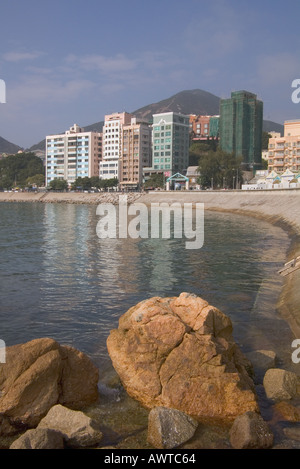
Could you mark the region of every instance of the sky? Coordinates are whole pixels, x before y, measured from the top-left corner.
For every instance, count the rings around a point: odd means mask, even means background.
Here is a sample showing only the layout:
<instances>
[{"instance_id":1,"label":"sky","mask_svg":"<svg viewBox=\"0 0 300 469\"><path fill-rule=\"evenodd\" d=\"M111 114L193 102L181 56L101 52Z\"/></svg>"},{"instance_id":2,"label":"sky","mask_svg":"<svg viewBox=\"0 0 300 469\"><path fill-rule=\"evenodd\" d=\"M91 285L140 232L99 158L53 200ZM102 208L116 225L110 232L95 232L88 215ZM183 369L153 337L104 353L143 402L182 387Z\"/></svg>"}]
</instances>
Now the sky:
<instances>
[{"instance_id":1,"label":"sky","mask_svg":"<svg viewBox=\"0 0 300 469\"><path fill-rule=\"evenodd\" d=\"M0 136L24 148L28 148L44 139L46 135L64 132L76 123L82 127L104 120L104 116L113 112L132 112L141 107L170 97L183 90L202 89L222 98L229 98L232 91L246 90L256 94L264 103L264 119L283 124L285 120L300 118L300 103L292 102L293 81L300 78L300 41L299 26L300 0L251 0L154 0L150 1L122 0L1 0L0 5L0 79L6 84L6 103L0 103Z\"/></svg>"}]
</instances>

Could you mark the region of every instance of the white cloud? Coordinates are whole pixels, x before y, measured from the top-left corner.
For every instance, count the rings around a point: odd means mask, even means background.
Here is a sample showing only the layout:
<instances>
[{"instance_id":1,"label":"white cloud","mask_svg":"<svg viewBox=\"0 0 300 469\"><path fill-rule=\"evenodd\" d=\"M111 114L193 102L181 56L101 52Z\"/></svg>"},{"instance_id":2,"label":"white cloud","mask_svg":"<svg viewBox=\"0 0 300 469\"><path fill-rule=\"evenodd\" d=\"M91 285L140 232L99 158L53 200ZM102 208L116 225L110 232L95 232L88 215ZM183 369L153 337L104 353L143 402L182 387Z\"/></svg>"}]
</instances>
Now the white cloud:
<instances>
[{"instance_id":1,"label":"white cloud","mask_svg":"<svg viewBox=\"0 0 300 469\"><path fill-rule=\"evenodd\" d=\"M26 60L33 60L39 58L43 53L37 51L33 52L32 52L31 52L11 51L4 54L3 57L4 60L10 62L18 62Z\"/></svg>"},{"instance_id":2,"label":"white cloud","mask_svg":"<svg viewBox=\"0 0 300 469\"><path fill-rule=\"evenodd\" d=\"M10 94L12 103L17 103L20 105L27 103L46 102L50 103L53 102L64 102L78 97L88 91L95 86L90 80L84 79L62 81L39 75L27 77L12 86L11 85Z\"/></svg>"},{"instance_id":3,"label":"white cloud","mask_svg":"<svg viewBox=\"0 0 300 469\"><path fill-rule=\"evenodd\" d=\"M96 70L103 74L119 73L136 69L137 64L135 60L127 58L124 54L118 54L113 57L106 57L102 55L89 55L80 57L73 55L69 55L66 60L68 64L74 64L81 69L88 71Z\"/></svg>"}]
</instances>

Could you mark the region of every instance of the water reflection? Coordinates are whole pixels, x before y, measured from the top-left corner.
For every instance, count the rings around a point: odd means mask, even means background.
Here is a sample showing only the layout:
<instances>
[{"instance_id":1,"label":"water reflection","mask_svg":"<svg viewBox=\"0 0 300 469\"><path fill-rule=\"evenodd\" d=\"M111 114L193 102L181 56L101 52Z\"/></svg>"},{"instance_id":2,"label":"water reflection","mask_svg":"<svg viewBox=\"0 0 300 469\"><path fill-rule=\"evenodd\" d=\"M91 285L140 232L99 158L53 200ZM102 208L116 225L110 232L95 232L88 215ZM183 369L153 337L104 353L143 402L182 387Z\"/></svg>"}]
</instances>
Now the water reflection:
<instances>
[{"instance_id":1,"label":"water reflection","mask_svg":"<svg viewBox=\"0 0 300 469\"><path fill-rule=\"evenodd\" d=\"M260 221L237 215L205 213L205 235L203 247L199 250L185 250L185 239L99 239L96 232L98 219L95 206L55 204L25 204L0 204L0 211L2 227L0 231L1 277L1 292L0 303L1 337L8 344L18 343L44 336L52 337L62 343L72 345L88 354L98 363L107 360L106 339L111 329L117 326L119 317L130 307L142 300L154 296L175 296L186 290L201 296L230 316L234 324L235 338L246 348L279 345L289 350L289 328L276 314L275 307L282 280L276 272L285 260L288 243L288 237L281 229Z\"/></svg>"}]
</instances>

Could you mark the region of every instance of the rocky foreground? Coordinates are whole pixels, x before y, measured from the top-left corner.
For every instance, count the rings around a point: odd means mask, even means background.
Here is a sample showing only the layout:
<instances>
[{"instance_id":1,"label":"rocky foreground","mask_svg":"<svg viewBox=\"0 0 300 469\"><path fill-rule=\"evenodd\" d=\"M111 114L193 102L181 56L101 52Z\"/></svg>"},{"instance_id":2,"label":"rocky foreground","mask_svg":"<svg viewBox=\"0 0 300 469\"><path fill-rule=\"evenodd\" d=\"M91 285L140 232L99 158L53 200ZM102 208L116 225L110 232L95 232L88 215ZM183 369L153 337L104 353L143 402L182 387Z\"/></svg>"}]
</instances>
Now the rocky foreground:
<instances>
[{"instance_id":1,"label":"rocky foreground","mask_svg":"<svg viewBox=\"0 0 300 469\"><path fill-rule=\"evenodd\" d=\"M266 421L262 416L254 380L252 362L244 356L232 338L232 325L230 319L220 311L195 295L183 293L177 298L152 298L144 301L128 310L120 319L118 329L111 331L107 341L108 350L114 367L119 377L124 393L141 406L147 415L146 442L136 448L187 448L191 449L204 448L207 425L219 425L223 440L222 447L245 449L274 447L274 435L271 422ZM99 371L87 356L74 348L60 345L52 339L43 338L6 348L6 363L0 364L0 436L10 449L107 448L107 434L114 432L109 427L109 420L100 422L92 416L91 407L99 405L103 397L99 389ZM256 360L261 357L259 364L265 370L262 384L267 398L271 403L277 419L287 423L300 421L300 409L291 403L299 394L299 377L294 373L276 368L274 351L258 351L251 356ZM299 440L300 436L297 427L287 426L284 430L288 439ZM113 448L123 448L117 444Z\"/></svg>"}]
</instances>

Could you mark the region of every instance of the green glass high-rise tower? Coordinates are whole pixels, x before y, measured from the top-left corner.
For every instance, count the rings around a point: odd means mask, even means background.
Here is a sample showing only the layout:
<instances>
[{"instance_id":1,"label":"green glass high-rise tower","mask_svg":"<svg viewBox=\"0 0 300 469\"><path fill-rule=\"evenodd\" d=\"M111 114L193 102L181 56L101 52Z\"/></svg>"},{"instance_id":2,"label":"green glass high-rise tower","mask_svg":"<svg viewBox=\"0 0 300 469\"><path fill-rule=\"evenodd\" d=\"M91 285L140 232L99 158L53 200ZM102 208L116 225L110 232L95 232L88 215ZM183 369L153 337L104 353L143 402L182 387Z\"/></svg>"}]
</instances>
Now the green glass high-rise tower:
<instances>
[{"instance_id":1,"label":"green glass high-rise tower","mask_svg":"<svg viewBox=\"0 0 300 469\"><path fill-rule=\"evenodd\" d=\"M242 163L250 168L257 169L261 168L262 138L263 114L263 102L257 99L255 94L243 90L230 93L232 98L226 99L222 99L220 103L220 120L219 124L220 140L220 146L222 150L233 154L237 157L242 157Z\"/></svg>"}]
</instances>

